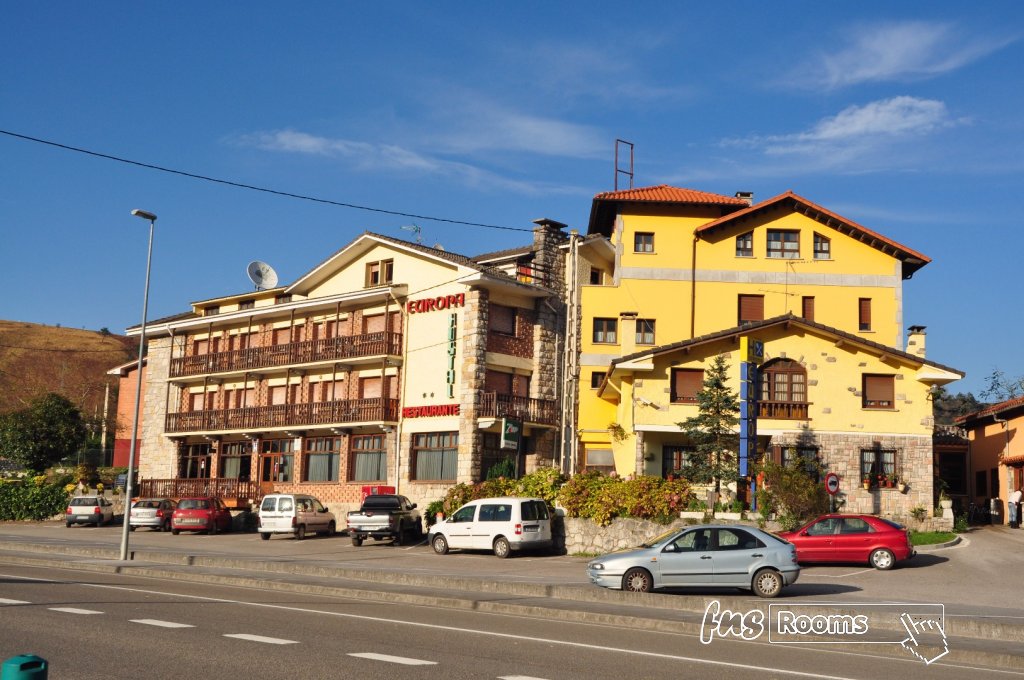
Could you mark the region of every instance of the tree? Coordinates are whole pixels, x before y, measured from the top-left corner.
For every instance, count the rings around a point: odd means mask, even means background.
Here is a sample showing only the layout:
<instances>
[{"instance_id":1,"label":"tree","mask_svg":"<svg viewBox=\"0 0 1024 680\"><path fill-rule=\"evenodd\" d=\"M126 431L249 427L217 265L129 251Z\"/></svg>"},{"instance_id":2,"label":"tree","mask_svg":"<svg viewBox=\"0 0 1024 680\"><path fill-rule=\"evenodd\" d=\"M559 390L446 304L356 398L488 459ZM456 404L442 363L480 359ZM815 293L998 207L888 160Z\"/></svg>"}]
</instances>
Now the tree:
<instances>
[{"instance_id":1,"label":"tree","mask_svg":"<svg viewBox=\"0 0 1024 680\"><path fill-rule=\"evenodd\" d=\"M950 394L944 387L940 386L932 392L933 410L936 425L952 425L957 418L982 410L986 405L974 397L973 393L965 393Z\"/></svg>"},{"instance_id":2,"label":"tree","mask_svg":"<svg viewBox=\"0 0 1024 680\"><path fill-rule=\"evenodd\" d=\"M1007 377L1006 373L1000 369L995 369L986 379L987 388L981 392L981 397L987 399L993 399L997 401L1003 401L1015 398L1024 394L1024 377L1019 377L1013 378Z\"/></svg>"},{"instance_id":3,"label":"tree","mask_svg":"<svg viewBox=\"0 0 1024 680\"><path fill-rule=\"evenodd\" d=\"M33 400L27 408L0 416L0 456L21 464L27 469L40 472L79 450L85 441L87 430L79 410L71 401L56 393L48 393Z\"/></svg>"},{"instance_id":4,"label":"tree","mask_svg":"<svg viewBox=\"0 0 1024 680\"><path fill-rule=\"evenodd\" d=\"M695 455L690 455L681 473L694 483L707 484L714 480L716 492L720 491L722 479L735 480L738 474L737 453L739 446L739 436L737 431L739 408L739 398L727 385L729 366L724 356L718 355L705 372L702 388L696 395L698 414L678 424L696 448Z\"/></svg>"}]
</instances>

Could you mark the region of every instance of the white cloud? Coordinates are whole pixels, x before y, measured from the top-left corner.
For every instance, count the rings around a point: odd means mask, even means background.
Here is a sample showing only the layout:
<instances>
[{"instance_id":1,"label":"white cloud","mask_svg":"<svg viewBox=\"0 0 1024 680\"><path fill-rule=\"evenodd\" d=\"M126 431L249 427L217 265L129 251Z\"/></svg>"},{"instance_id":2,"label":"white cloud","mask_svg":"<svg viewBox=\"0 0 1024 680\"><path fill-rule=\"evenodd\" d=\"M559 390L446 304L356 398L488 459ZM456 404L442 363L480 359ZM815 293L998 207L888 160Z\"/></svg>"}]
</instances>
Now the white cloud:
<instances>
[{"instance_id":1,"label":"white cloud","mask_svg":"<svg viewBox=\"0 0 1024 680\"><path fill-rule=\"evenodd\" d=\"M973 37L962 34L955 26L949 24L919 21L859 26L851 31L847 38L848 45L836 52L820 54L814 62L805 66L796 76L805 86L836 88L865 82L904 81L929 78L955 70L1011 44L1016 38Z\"/></svg>"},{"instance_id":2,"label":"white cloud","mask_svg":"<svg viewBox=\"0 0 1024 680\"><path fill-rule=\"evenodd\" d=\"M414 175L430 175L444 177L467 186L492 190L504 190L530 195L565 194L586 194L583 188L542 182L520 180L502 176L492 171L469 164L435 157L393 144L378 144L318 136L291 129L242 134L227 141L236 145L274 152L322 156L347 161L353 168L366 172L394 173L399 172Z\"/></svg>"},{"instance_id":3,"label":"white cloud","mask_svg":"<svg viewBox=\"0 0 1024 680\"><path fill-rule=\"evenodd\" d=\"M602 158L607 156L609 143L606 133L592 126L570 123L555 119L505 110L493 105L477 103L460 109L453 119L445 122L453 130L436 136L429 142L443 151L458 153L474 153L490 151L507 151L531 153L549 156L576 158Z\"/></svg>"}]
</instances>

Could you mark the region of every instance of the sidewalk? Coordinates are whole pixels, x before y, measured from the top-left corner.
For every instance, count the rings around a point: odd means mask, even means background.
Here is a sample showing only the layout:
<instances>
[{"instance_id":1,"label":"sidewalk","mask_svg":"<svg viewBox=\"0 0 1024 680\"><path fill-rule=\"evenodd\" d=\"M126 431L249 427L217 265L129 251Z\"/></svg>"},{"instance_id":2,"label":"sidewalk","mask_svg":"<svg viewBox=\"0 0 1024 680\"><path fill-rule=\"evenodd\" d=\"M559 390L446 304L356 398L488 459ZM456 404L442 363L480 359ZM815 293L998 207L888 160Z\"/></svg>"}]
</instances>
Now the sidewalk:
<instances>
[{"instance_id":1,"label":"sidewalk","mask_svg":"<svg viewBox=\"0 0 1024 680\"><path fill-rule=\"evenodd\" d=\"M714 600L735 611L766 610L769 603L800 603L804 598L781 598L768 601L727 591L675 593L632 594L598 588L585 583L568 584L521 581L464 574L440 575L420 572L332 566L329 562L285 556L256 559L249 555L175 552L145 549L133 550L134 560L120 562L117 548L27 540L16 540L0 535L0 563L59 568L254 588L515 615L695 635L700 634L707 605ZM949 615L946 619L950 663L979 664L994 667L1018 667L1024 663L1024 616L977 617ZM1008 531L991 534L996 542L1011 542L1017 549L1024 549L1024 531L1007 535ZM903 656L905 652L898 645L881 645L883 655ZM489 560L486 564L509 565L509 560Z\"/></svg>"}]
</instances>

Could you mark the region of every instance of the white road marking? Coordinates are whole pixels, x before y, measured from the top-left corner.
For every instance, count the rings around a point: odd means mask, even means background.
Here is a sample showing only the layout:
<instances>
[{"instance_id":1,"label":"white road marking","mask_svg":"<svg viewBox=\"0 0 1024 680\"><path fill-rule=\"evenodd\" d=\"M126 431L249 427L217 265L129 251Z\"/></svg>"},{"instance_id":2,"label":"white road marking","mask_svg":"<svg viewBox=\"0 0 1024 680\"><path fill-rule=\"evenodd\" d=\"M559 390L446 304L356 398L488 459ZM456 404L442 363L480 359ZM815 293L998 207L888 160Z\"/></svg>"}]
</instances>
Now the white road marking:
<instances>
[{"instance_id":1,"label":"white road marking","mask_svg":"<svg viewBox=\"0 0 1024 680\"><path fill-rule=\"evenodd\" d=\"M270 644L286 645L287 644L298 644L298 641L289 640L246 634L225 634L224 637L239 639Z\"/></svg>"},{"instance_id":2,"label":"white road marking","mask_svg":"<svg viewBox=\"0 0 1024 680\"><path fill-rule=\"evenodd\" d=\"M161 627L168 628L191 628L196 627L193 625L159 620L151 619L140 619L136 620L130 620L130 622Z\"/></svg>"},{"instance_id":3,"label":"white road marking","mask_svg":"<svg viewBox=\"0 0 1024 680\"><path fill-rule=\"evenodd\" d=\"M239 600L192 595L165 591L100 584L69 580L65 581L0 573L0 577L27 581L74 585L109 590L121 591L264 608L316 614L331 617L432 629L528 642L645 657L748 670L749 666L739 663L591 644L554 640L500 632L463 628L452 628L447 626L411 621L399 621L392 618L372 616ZM824 680L846 680L835 676L796 671L782 668L765 667L760 669L770 674L817 678ZM1020 676L1024 674L1018 671L977 667L972 665L940 662L936 666L947 668L957 668ZM815 655L845 656L877 659L877 656L847 651L820 650L814 649ZM893 657L892 661L919 666L920 662L908 656L905 660ZM684 633L683 637L696 637ZM580 624L590 626L596 624Z\"/></svg>"},{"instance_id":4,"label":"white road marking","mask_svg":"<svg viewBox=\"0 0 1024 680\"><path fill-rule=\"evenodd\" d=\"M826 574L814 574L814 576L822 577L827 578L843 578L876 571L876 570L872 568L868 568L863 570L836 575Z\"/></svg>"},{"instance_id":5,"label":"white road marking","mask_svg":"<svg viewBox=\"0 0 1024 680\"><path fill-rule=\"evenodd\" d=\"M11 599L0 598L0 605L11 605L30 604L30 602Z\"/></svg>"},{"instance_id":6,"label":"white road marking","mask_svg":"<svg viewBox=\"0 0 1024 680\"><path fill-rule=\"evenodd\" d=\"M56 608L49 608L50 610L59 612L86 615L92 615L103 614L104 612L100 611L66 607L60 607Z\"/></svg>"},{"instance_id":7,"label":"white road marking","mask_svg":"<svg viewBox=\"0 0 1024 680\"><path fill-rule=\"evenodd\" d=\"M401 664L406 665L436 665L438 662L424 660L372 653L350 653L348 656Z\"/></svg>"}]
</instances>

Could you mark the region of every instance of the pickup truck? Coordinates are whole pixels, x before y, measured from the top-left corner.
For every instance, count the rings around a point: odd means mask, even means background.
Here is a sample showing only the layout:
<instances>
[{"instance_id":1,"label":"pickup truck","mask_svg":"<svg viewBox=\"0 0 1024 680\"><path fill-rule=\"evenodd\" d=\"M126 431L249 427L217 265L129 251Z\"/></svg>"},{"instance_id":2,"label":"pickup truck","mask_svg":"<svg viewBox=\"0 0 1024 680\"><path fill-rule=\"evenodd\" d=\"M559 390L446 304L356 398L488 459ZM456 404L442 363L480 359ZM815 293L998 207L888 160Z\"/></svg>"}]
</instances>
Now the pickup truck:
<instances>
[{"instance_id":1,"label":"pickup truck","mask_svg":"<svg viewBox=\"0 0 1024 680\"><path fill-rule=\"evenodd\" d=\"M372 538L376 540L391 539L397 545L401 545L407 538L417 542L422 536L422 520L419 512L415 510L417 505L404 496L389 494L367 495L358 511L352 511L347 514L348 531L354 546L360 546L366 538Z\"/></svg>"}]
</instances>

